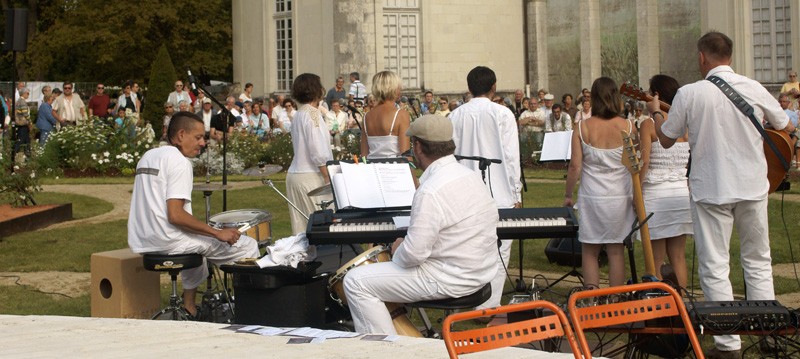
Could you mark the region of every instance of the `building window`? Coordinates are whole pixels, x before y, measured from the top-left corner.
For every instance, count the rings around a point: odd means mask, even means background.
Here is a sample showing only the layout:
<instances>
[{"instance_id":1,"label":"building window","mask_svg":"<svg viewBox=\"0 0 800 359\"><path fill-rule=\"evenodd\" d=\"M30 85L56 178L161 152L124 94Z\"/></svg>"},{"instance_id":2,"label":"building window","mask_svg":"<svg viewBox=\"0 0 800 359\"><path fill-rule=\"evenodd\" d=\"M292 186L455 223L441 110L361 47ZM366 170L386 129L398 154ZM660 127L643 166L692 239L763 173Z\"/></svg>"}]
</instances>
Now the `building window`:
<instances>
[{"instance_id":1,"label":"building window","mask_svg":"<svg viewBox=\"0 0 800 359\"><path fill-rule=\"evenodd\" d=\"M396 11L389 9L384 9L383 37L384 47L384 60L386 68L397 73L403 82L403 87L408 88L420 88L419 69L419 53L418 49L419 31L419 16L418 12ZM405 5L412 2L416 7L416 1L410 0L403 1L397 0L391 2L396 3L402 2Z\"/></svg>"},{"instance_id":2,"label":"building window","mask_svg":"<svg viewBox=\"0 0 800 359\"><path fill-rule=\"evenodd\" d=\"M790 0L752 0L753 28L753 48L755 79L761 82L781 82L791 68L791 33Z\"/></svg>"},{"instance_id":3,"label":"building window","mask_svg":"<svg viewBox=\"0 0 800 359\"><path fill-rule=\"evenodd\" d=\"M293 80L293 43L292 8L292 4L291 0L275 0L275 18L276 38L277 72L276 76L277 84L278 91L290 91Z\"/></svg>"}]
</instances>

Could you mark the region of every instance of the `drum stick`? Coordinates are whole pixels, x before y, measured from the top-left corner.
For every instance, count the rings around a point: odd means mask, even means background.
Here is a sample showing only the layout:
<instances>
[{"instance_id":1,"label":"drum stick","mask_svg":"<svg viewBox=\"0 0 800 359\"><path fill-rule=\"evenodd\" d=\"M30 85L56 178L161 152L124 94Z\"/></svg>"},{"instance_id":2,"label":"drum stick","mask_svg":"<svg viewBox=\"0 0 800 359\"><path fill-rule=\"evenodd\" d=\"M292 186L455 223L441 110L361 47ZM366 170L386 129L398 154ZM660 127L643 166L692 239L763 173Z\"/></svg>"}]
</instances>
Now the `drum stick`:
<instances>
[{"instance_id":1,"label":"drum stick","mask_svg":"<svg viewBox=\"0 0 800 359\"><path fill-rule=\"evenodd\" d=\"M251 224L246 224L237 229L240 234L243 234L248 230L253 227Z\"/></svg>"}]
</instances>

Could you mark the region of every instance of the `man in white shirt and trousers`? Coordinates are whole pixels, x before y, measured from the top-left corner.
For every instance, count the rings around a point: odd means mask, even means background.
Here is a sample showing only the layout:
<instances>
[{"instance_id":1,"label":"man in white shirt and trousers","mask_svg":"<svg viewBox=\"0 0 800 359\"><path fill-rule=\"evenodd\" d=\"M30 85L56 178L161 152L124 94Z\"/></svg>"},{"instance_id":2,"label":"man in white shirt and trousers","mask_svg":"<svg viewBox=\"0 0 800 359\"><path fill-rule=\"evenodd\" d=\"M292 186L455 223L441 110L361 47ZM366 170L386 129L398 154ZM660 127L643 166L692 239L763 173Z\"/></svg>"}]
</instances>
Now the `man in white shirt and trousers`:
<instances>
[{"instance_id":1,"label":"man in white shirt and trousers","mask_svg":"<svg viewBox=\"0 0 800 359\"><path fill-rule=\"evenodd\" d=\"M391 316L384 303L405 303L467 296L481 289L495 277L497 258L486 254L496 251L498 212L490 195L479 175L457 162L453 154L455 147L451 122L445 117L438 115L425 115L414 121L406 132L411 140L415 164L425 171L419 179L420 185L414 195L407 234L404 238L398 238L392 246L393 257L391 262L382 262L354 268L345 275L344 288L356 331L362 333L397 334Z\"/></svg>"},{"instance_id":2,"label":"man in white shirt and trousers","mask_svg":"<svg viewBox=\"0 0 800 359\"><path fill-rule=\"evenodd\" d=\"M706 301L733 301L733 293L730 281L730 238L735 223L739 236L741 249L740 253L748 300L773 300L774 296L768 226L768 194L767 165L762 137L753 124L713 82L704 79L680 88L675 97L667 118L659 111L658 96L647 105L654 119L659 140L663 147L668 148L688 130L690 146L692 150L689 178L695 239L699 262L700 282ZM733 41L724 34L712 31L698 39L699 67L704 78L716 76L724 80L752 106L756 118L766 120L773 128L793 132L795 128L774 97L758 82L735 73L731 67ZM714 337L716 347L706 351L706 358L740 358L741 341L738 335L720 335Z\"/></svg>"},{"instance_id":3,"label":"man in white shirt and trousers","mask_svg":"<svg viewBox=\"0 0 800 359\"><path fill-rule=\"evenodd\" d=\"M518 130L514 114L505 106L490 101L496 90L496 75L489 67L477 66L467 74L468 87L473 99L451 112L449 116L453 124L453 139L456 145L456 155L481 157L502 160L501 164L492 163L487 169L486 184L495 201L497 208L521 208L521 192L522 188ZM505 282L507 277L506 271L510 257L512 240L503 240L499 250L501 256L496 256L498 270L492 282L492 296L488 301L476 308L480 309L500 306ZM480 173L478 161L464 160L460 163ZM496 318L496 323L502 323L506 318Z\"/></svg>"}]
</instances>

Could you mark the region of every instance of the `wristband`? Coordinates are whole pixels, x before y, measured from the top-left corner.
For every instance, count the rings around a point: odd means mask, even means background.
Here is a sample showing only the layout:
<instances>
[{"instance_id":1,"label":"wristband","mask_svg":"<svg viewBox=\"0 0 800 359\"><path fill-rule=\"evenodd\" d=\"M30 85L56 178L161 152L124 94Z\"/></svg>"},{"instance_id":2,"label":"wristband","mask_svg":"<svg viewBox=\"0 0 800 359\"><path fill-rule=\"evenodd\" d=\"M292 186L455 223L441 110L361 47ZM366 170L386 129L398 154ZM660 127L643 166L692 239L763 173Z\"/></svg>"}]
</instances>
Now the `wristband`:
<instances>
[{"instance_id":1,"label":"wristband","mask_svg":"<svg viewBox=\"0 0 800 359\"><path fill-rule=\"evenodd\" d=\"M653 112L651 118L652 116L655 120L655 117L653 117L657 114L661 116L663 120L664 116L663 112L659 111L655 111Z\"/></svg>"}]
</instances>

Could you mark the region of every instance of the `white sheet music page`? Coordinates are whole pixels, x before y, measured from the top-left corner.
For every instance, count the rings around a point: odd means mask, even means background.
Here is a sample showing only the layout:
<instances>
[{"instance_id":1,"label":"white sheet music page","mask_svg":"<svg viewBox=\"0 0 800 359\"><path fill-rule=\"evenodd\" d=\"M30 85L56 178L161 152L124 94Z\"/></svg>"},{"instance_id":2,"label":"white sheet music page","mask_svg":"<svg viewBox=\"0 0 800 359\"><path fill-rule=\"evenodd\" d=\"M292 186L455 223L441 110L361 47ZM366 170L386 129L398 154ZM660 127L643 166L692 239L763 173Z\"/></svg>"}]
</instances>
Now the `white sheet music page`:
<instances>
[{"instance_id":1,"label":"white sheet music page","mask_svg":"<svg viewBox=\"0 0 800 359\"><path fill-rule=\"evenodd\" d=\"M412 203L415 190L412 174L408 165L403 163L374 163L375 167L385 203L385 207L410 207Z\"/></svg>"},{"instance_id":2,"label":"white sheet music page","mask_svg":"<svg viewBox=\"0 0 800 359\"><path fill-rule=\"evenodd\" d=\"M565 161L571 159L571 142L573 131L561 131L557 132L545 133L542 151L540 157L540 161Z\"/></svg>"},{"instance_id":3,"label":"white sheet music page","mask_svg":"<svg viewBox=\"0 0 800 359\"><path fill-rule=\"evenodd\" d=\"M339 209L348 207L351 205L345 183L344 174L340 173L337 173L332 176L332 184L335 195L337 207Z\"/></svg>"},{"instance_id":4,"label":"white sheet music page","mask_svg":"<svg viewBox=\"0 0 800 359\"><path fill-rule=\"evenodd\" d=\"M385 207L380 185L377 180L374 168L372 164L353 164L341 162L340 163L350 204L351 206L359 208L380 208Z\"/></svg>"}]
</instances>

